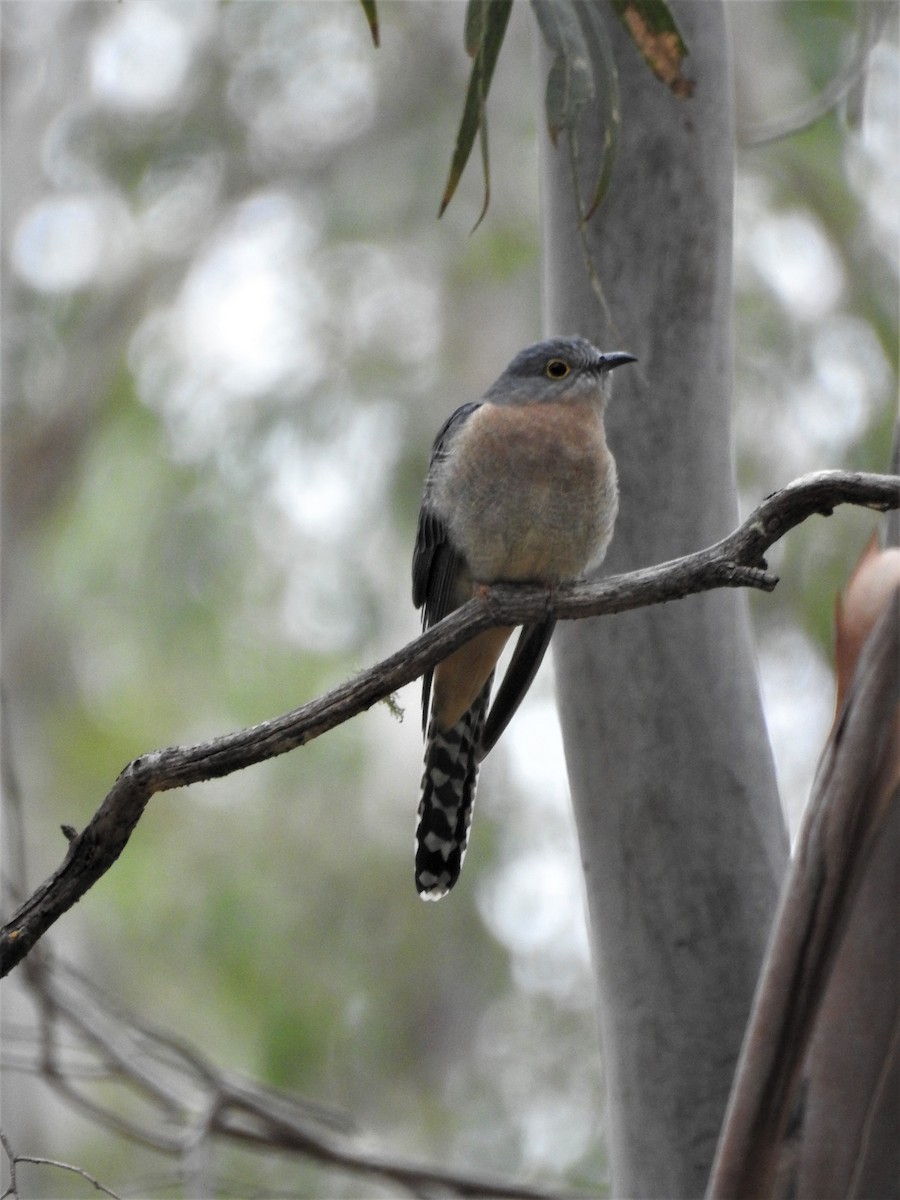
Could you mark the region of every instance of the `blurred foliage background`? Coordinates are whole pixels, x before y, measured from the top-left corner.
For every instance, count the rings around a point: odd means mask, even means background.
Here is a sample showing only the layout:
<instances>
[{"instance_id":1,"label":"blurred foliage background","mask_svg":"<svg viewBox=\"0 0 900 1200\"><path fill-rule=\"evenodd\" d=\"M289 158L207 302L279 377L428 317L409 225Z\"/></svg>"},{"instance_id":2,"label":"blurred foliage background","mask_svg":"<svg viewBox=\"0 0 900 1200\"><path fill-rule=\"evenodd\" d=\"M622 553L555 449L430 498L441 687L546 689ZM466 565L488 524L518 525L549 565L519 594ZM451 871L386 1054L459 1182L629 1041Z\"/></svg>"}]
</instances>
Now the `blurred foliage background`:
<instances>
[{"instance_id":1,"label":"blurred foliage background","mask_svg":"<svg viewBox=\"0 0 900 1200\"><path fill-rule=\"evenodd\" d=\"M476 163L442 221L435 220L467 83L460 3L381 3L381 49L375 50L358 3L80 2L3 4L3 665L10 747L26 810L26 855L5 863L6 876L29 892L64 856L60 822L83 826L126 761L149 749L223 733L299 705L406 642L419 627L409 596L409 564L422 479L434 430L456 405L481 393L522 345L540 336L538 130L541 98L529 8L516 4L490 96L492 201L486 221L470 236L482 202ZM387 1148L431 1160L595 1187L603 1178L601 1090L579 871L548 666L484 773L465 881L444 904L422 906L412 886L412 840L421 758L417 688L400 693L403 722L382 705L301 751L226 780L155 797L120 862L50 934L51 945L138 1014L194 1042L218 1061L349 1112ZM865 10L889 13L864 79L835 110L781 140L740 149L736 200L736 452L744 511L790 478L825 466L887 470L897 391L898 63L896 11L871 2L731 2L740 129L745 138L801 106L852 65ZM869 514L844 511L794 532L771 559L783 581L774 595L752 597L766 707L789 821L795 827L831 715L832 597L877 523ZM73 1115L36 1080L6 1071L3 1120L20 1149L76 1161L109 1184L141 1195L172 1166ZM382 1194L334 1172L227 1153L218 1165L234 1191L324 1196ZM83 1195L84 1182L33 1169L29 1195ZM29 1010L13 976L3 1014L18 1027Z\"/></svg>"}]
</instances>

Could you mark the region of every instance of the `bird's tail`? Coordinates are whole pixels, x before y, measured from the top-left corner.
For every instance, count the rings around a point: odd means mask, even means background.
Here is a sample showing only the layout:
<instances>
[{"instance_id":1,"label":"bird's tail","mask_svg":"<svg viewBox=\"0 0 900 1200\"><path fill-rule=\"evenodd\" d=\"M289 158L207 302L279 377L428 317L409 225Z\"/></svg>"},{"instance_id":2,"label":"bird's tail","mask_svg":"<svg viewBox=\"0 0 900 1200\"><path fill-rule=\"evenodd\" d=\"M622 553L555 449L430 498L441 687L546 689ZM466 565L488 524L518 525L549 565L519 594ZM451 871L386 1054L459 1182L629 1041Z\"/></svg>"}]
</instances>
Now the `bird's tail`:
<instances>
[{"instance_id":1,"label":"bird's tail","mask_svg":"<svg viewBox=\"0 0 900 1200\"><path fill-rule=\"evenodd\" d=\"M440 729L432 715L426 737L425 762L416 836L415 865L416 887L423 900L438 900L448 893L457 881L465 854L473 810L478 769L478 750L484 728L492 680L491 676L476 701L449 730Z\"/></svg>"}]
</instances>

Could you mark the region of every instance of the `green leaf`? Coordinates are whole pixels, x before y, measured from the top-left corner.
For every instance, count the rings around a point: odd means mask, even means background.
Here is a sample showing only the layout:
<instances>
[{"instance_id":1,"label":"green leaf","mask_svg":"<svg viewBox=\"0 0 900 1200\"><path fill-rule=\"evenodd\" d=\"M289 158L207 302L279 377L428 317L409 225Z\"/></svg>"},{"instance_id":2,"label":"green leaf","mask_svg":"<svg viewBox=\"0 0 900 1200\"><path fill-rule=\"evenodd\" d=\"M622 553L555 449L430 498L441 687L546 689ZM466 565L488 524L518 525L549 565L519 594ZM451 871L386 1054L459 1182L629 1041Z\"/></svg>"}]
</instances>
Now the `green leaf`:
<instances>
[{"instance_id":1,"label":"green leaf","mask_svg":"<svg viewBox=\"0 0 900 1200\"><path fill-rule=\"evenodd\" d=\"M597 181L586 205L578 189L576 197L580 223L583 227L597 209L607 191L618 147L621 119L618 79L614 58L598 5L567 0L532 0L532 6L543 37L555 56L549 73L546 92L546 105L549 135L555 146L560 131L566 131L573 168L573 186L580 190L579 174L581 160L576 129L582 109L595 96L598 86L602 89L602 115L605 125ZM602 63L599 81L595 78L593 64ZM593 43L596 53L592 55L589 43Z\"/></svg>"},{"instance_id":2,"label":"green leaf","mask_svg":"<svg viewBox=\"0 0 900 1200\"><path fill-rule=\"evenodd\" d=\"M603 64L602 78L604 115L604 138L597 181L586 209L581 216L582 223L586 224L594 214L602 201L608 188L618 151L621 126L621 107L617 68L605 25L596 6L592 4L580 5L578 10L586 34L596 45Z\"/></svg>"},{"instance_id":3,"label":"green leaf","mask_svg":"<svg viewBox=\"0 0 900 1200\"><path fill-rule=\"evenodd\" d=\"M469 0L466 11L464 29L464 46L469 57L475 58L481 46L484 39L489 0Z\"/></svg>"},{"instance_id":4,"label":"green leaf","mask_svg":"<svg viewBox=\"0 0 900 1200\"><path fill-rule=\"evenodd\" d=\"M375 48L379 47L380 41L379 25L378 20L375 0L360 0L371 34Z\"/></svg>"},{"instance_id":5,"label":"green leaf","mask_svg":"<svg viewBox=\"0 0 900 1200\"><path fill-rule=\"evenodd\" d=\"M484 204L478 222L483 218L489 202L490 186L487 144L485 104L511 10L512 0L470 0L466 14L465 33L466 48L474 59L462 116L448 178L439 210L439 217L443 214L454 194L473 147L476 135L480 134L485 183Z\"/></svg>"},{"instance_id":6,"label":"green leaf","mask_svg":"<svg viewBox=\"0 0 900 1200\"><path fill-rule=\"evenodd\" d=\"M486 111L483 111L481 123L479 129L479 136L484 184L484 194L482 208L471 232L475 231L484 219L490 203L490 180L487 121Z\"/></svg>"},{"instance_id":7,"label":"green leaf","mask_svg":"<svg viewBox=\"0 0 900 1200\"><path fill-rule=\"evenodd\" d=\"M550 138L554 145L561 130L574 128L581 110L594 95L594 81L588 50L577 13L582 6L569 0L532 0L532 7L544 40L555 55L548 77L545 103Z\"/></svg>"},{"instance_id":8,"label":"green leaf","mask_svg":"<svg viewBox=\"0 0 900 1200\"><path fill-rule=\"evenodd\" d=\"M611 0L613 6L645 60L659 80L664 83L680 98L690 98L696 85L682 73L682 64L689 51L682 37L666 0Z\"/></svg>"}]
</instances>

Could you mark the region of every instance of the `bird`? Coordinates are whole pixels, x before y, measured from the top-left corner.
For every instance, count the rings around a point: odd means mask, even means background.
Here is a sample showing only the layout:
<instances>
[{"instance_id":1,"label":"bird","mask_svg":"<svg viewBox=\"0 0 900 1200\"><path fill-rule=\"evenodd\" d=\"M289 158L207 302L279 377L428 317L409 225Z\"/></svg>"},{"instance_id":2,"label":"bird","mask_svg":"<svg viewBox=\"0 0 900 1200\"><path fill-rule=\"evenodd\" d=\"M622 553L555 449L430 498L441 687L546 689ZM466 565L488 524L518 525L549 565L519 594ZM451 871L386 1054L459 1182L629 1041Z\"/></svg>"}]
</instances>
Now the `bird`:
<instances>
[{"instance_id":1,"label":"bird","mask_svg":"<svg viewBox=\"0 0 900 1200\"><path fill-rule=\"evenodd\" d=\"M480 400L463 404L441 425L432 447L419 514L412 565L412 597L426 630L473 597L477 588L504 582L540 584L550 588L579 578L601 563L611 539L618 506L617 470L605 437L604 414L610 392L610 371L637 359L623 350L603 353L582 336L569 336L540 341L517 354ZM422 710L425 757L415 843L415 883L421 899L438 901L457 882L467 847L479 765L504 731L535 675L554 631L554 617L523 626L489 714L488 709L496 665L513 627L492 628L476 636L423 675Z\"/></svg>"}]
</instances>

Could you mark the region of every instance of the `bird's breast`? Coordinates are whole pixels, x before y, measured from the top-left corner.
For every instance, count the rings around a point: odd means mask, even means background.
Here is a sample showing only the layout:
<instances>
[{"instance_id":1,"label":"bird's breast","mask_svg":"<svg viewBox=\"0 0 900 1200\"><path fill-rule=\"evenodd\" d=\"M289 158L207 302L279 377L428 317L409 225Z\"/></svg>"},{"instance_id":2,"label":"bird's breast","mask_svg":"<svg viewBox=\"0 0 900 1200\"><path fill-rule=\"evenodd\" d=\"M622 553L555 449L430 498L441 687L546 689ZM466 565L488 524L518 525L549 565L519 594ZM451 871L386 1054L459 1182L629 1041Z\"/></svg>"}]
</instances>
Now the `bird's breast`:
<instances>
[{"instance_id":1,"label":"bird's breast","mask_svg":"<svg viewBox=\"0 0 900 1200\"><path fill-rule=\"evenodd\" d=\"M556 583L577 578L602 558L610 539L617 508L616 466L606 444L601 414L594 405L569 403L504 406L486 403L462 426L434 481L433 501L447 524L453 541L465 556L473 579L488 582L503 580Z\"/></svg>"}]
</instances>

